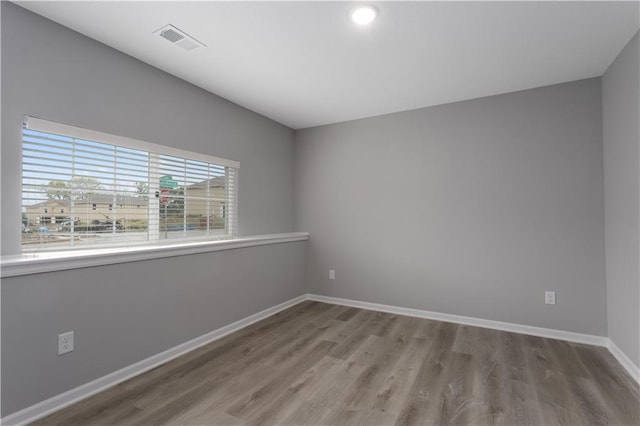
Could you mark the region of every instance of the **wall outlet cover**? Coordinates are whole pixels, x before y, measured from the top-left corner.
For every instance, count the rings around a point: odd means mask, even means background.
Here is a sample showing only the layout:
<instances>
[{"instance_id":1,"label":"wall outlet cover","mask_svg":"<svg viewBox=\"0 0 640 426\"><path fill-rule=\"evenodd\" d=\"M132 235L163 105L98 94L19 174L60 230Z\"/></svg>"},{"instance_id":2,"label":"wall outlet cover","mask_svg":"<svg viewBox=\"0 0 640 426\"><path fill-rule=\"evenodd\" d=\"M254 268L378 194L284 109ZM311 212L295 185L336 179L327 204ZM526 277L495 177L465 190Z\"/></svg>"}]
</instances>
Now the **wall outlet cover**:
<instances>
[{"instance_id":1,"label":"wall outlet cover","mask_svg":"<svg viewBox=\"0 0 640 426\"><path fill-rule=\"evenodd\" d=\"M61 355L70 352L74 350L74 331L69 332L58 335L58 355Z\"/></svg>"},{"instance_id":2,"label":"wall outlet cover","mask_svg":"<svg viewBox=\"0 0 640 426\"><path fill-rule=\"evenodd\" d=\"M553 291L545 291L545 304L549 304L554 305L556 304L556 293Z\"/></svg>"}]
</instances>

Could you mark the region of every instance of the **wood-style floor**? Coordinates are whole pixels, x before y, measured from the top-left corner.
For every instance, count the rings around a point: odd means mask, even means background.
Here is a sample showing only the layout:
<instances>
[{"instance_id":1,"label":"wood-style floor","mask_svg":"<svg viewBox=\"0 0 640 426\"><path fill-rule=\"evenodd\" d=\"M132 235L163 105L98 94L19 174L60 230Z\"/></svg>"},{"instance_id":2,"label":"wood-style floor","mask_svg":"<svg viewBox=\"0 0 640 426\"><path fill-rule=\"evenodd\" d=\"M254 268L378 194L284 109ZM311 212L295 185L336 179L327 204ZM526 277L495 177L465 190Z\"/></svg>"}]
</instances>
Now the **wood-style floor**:
<instances>
[{"instance_id":1,"label":"wood-style floor","mask_svg":"<svg viewBox=\"0 0 640 426\"><path fill-rule=\"evenodd\" d=\"M543 425L640 424L640 392L638 386L604 348L460 325L313 302L304 302L43 419L36 424L81 425L113 424L118 425L255 425Z\"/></svg>"}]
</instances>

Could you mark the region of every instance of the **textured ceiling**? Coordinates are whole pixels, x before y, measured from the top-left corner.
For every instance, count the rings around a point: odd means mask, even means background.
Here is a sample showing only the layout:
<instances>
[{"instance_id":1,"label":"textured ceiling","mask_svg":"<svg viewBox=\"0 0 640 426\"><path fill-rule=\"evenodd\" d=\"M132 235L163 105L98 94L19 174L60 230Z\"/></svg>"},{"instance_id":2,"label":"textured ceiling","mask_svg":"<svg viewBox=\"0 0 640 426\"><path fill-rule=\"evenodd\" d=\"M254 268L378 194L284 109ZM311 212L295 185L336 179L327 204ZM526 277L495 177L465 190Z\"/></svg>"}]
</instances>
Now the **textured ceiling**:
<instances>
[{"instance_id":1,"label":"textured ceiling","mask_svg":"<svg viewBox=\"0 0 640 426\"><path fill-rule=\"evenodd\" d=\"M254 111L294 128L302 128L531 88L601 75L639 28L639 4L635 2L376 2L380 18L368 27L357 27L347 19L354 2L57 2L16 2L22 6ZM187 52L159 37L154 31L170 23L201 41L208 47Z\"/></svg>"}]
</instances>

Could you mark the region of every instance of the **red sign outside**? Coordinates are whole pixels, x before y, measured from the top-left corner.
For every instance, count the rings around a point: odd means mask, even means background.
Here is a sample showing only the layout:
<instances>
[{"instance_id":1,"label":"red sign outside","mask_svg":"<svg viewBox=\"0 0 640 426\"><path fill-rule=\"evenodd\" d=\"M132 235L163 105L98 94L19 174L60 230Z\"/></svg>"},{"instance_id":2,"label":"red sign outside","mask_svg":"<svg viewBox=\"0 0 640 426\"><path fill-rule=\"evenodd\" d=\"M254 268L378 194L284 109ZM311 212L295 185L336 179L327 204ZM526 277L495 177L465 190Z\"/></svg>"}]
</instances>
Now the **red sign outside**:
<instances>
[{"instance_id":1,"label":"red sign outside","mask_svg":"<svg viewBox=\"0 0 640 426\"><path fill-rule=\"evenodd\" d=\"M161 203L163 204L167 204L169 200L168 196L167 196L169 193L169 189L167 188L161 188L160 195L161 195L160 200Z\"/></svg>"}]
</instances>

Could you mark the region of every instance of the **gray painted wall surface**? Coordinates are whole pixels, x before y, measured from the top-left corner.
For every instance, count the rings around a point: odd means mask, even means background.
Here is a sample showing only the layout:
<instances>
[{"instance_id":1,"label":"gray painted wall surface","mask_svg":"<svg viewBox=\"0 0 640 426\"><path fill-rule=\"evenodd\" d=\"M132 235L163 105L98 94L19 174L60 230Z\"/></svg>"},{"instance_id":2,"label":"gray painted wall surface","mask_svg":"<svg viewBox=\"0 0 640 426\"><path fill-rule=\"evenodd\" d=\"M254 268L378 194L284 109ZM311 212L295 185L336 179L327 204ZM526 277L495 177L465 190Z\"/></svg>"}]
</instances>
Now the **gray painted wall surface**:
<instances>
[{"instance_id":1,"label":"gray painted wall surface","mask_svg":"<svg viewBox=\"0 0 640 426\"><path fill-rule=\"evenodd\" d=\"M607 302L608 332L610 339L640 368L640 251L639 247L640 231L639 219L640 213L640 77L639 36L637 33L602 77L605 204Z\"/></svg>"},{"instance_id":2,"label":"gray painted wall surface","mask_svg":"<svg viewBox=\"0 0 640 426\"><path fill-rule=\"evenodd\" d=\"M8 414L306 292L304 280L305 243L292 243L12 278L2 280L2 416ZM21 132L23 114L240 161L239 229L242 235L293 231L292 179L293 131L10 3L2 2L2 254L13 254L19 252ZM57 334L71 330L76 332L76 350L71 354L57 357Z\"/></svg>"},{"instance_id":3,"label":"gray painted wall surface","mask_svg":"<svg viewBox=\"0 0 640 426\"><path fill-rule=\"evenodd\" d=\"M2 279L2 412L3 416L80 385L304 293L304 271L305 241L114 265ZM72 329L75 333L75 350L63 356L57 356L57 335Z\"/></svg>"},{"instance_id":4,"label":"gray painted wall surface","mask_svg":"<svg viewBox=\"0 0 640 426\"><path fill-rule=\"evenodd\" d=\"M607 331L605 290L601 94L600 79L596 78L537 89L296 131L294 178L295 227L309 232L307 274L311 293L605 336ZM544 290L557 290L557 306L544 305ZM336 281L328 280L328 269L336 269Z\"/></svg>"},{"instance_id":5,"label":"gray painted wall surface","mask_svg":"<svg viewBox=\"0 0 640 426\"><path fill-rule=\"evenodd\" d=\"M24 114L72 125L240 161L239 188L239 233L249 235L293 231L292 179L293 133L291 129L245 109L73 31L10 3L2 1L2 198L2 254L19 253L20 223L20 186L15 184L21 179L21 133Z\"/></svg>"}]
</instances>

